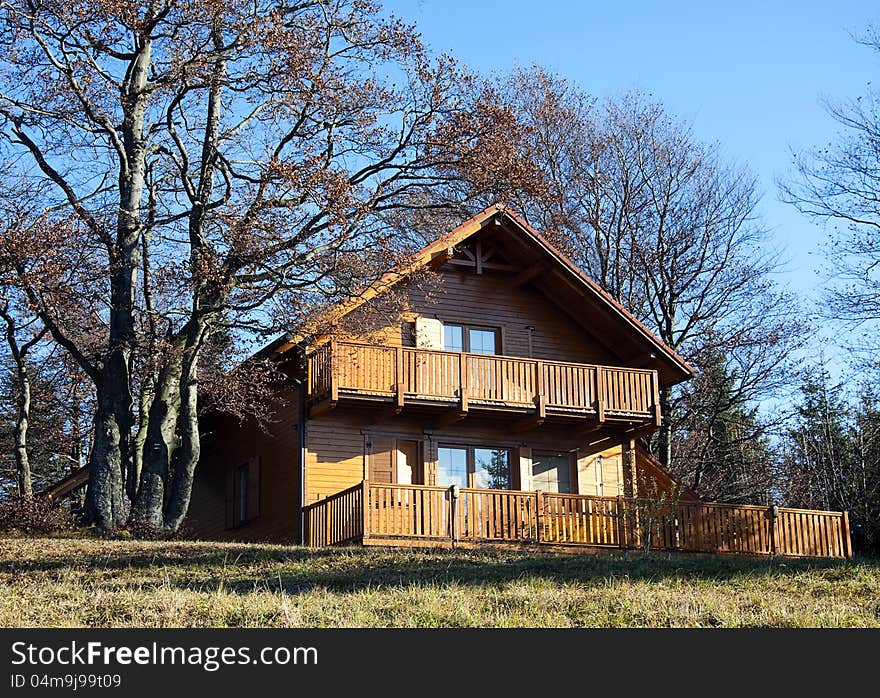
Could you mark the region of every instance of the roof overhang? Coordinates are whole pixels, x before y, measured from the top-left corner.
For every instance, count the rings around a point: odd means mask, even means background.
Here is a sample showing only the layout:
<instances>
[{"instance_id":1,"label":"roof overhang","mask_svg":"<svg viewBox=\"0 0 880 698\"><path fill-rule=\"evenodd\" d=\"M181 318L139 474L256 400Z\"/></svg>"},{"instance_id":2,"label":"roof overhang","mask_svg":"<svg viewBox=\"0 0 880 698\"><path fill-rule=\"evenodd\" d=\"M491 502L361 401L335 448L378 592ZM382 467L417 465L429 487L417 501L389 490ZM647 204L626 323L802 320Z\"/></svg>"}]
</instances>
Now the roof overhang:
<instances>
[{"instance_id":1,"label":"roof overhang","mask_svg":"<svg viewBox=\"0 0 880 698\"><path fill-rule=\"evenodd\" d=\"M419 269L429 265L440 266L449 258L453 249L489 226L502 226L507 235L511 233L539 259L546 276L564 283L593 311L605 316L609 327L614 327L616 334L627 337L640 348L640 354L658 370L661 385L667 386L691 379L695 370L609 294L521 218L502 205L496 204L487 208L417 252L408 263L383 275L365 288L361 294L331 307L321 317L321 325L329 326L369 301L387 291ZM307 333L296 335L287 333L262 349L258 354L264 356L280 354L307 340ZM568 307L569 313L583 321L583 313L577 313ZM551 298L556 294L544 290Z\"/></svg>"}]
</instances>

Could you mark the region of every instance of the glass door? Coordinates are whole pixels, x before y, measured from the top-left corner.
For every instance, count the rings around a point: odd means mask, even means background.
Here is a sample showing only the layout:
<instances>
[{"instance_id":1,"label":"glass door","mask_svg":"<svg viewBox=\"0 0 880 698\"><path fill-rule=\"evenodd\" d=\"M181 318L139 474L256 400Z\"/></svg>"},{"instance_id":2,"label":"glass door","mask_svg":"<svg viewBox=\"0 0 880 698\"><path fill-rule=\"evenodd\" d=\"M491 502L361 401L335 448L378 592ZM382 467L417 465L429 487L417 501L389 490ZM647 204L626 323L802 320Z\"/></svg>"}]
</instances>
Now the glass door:
<instances>
[{"instance_id":1,"label":"glass door","mask_svg":"<svg viewBox=\"0 0 880 698\"><path fill-rule=\"evenodd\" d=\"M468 487L467 447L439 447L438 454L437 486L448 487L455 485L464 488Z\"/></svg>"},{"instance_id":2,"label":"glass door","mask_svg":"<svg viewBox=\"0 0 880 698\"><path fill-rule=\"evenodd\" d=\"M532 490L557 493L573 493L572 462L571 454L565 453L533 453L532 462Z\"/></svg>"}]
</instances>

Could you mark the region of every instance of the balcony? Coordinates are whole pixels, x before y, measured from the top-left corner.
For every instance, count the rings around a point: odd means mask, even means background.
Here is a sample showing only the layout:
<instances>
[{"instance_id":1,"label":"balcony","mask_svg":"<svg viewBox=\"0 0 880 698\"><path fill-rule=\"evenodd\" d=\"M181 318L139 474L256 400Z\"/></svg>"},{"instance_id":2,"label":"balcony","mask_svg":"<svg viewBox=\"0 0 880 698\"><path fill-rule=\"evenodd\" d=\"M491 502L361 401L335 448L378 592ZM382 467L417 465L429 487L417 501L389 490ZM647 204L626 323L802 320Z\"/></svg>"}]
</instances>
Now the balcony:
<instances>
[{"instance_id":1,"label":"balcony","mask_svg":"<svg viewBox=\"0 0 880 698\"><path fill-rule=\"evenodd\" d=\"M516 357L465 353L401 347L391 347L345 342L328 342L308 355L308 395L311 405L335 406L341 399L391 403L399 411L410 405L448 407L465 416L470 410L530 413L540 420L550 417L586 418L601 423L608 421L660 423L658 374L653 370L602 366Z\"/></svg>"},{"instance_id":2,"label":"balcony","mask_svg":"<svg viewBox=\"0 0 880 698\"><path fill-rule=\"evenodd\" d=\"M848 513L758 506L553 493L373 483L365 481L305 507L305 543L311 547L351 544L398 546L473 547L486 544L546 546L576 552L586 549L647 549L689 552L845 558L853 557Z\"/></svg>"}]
</instances>

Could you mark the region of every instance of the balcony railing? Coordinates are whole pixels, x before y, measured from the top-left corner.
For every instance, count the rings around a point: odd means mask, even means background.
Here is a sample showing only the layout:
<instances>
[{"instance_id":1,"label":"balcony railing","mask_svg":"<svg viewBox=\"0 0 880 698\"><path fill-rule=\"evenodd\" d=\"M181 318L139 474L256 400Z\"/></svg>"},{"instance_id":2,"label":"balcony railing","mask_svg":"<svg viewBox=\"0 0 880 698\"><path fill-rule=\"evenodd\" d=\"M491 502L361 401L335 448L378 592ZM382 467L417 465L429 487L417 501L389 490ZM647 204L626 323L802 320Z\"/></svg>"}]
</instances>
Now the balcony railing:
<instances>
[{"instance_id":1,"label":"balcony railing","mask_svg":"<svg viewBox=\"0 0 880 698\"><path fill-rule=\"evenodd\" d=\"M476 354L402 347L391 347L345 342L329 342L308 355L309 395L313 401L327 398L334 403L342 396L392 401L401 407L408 403L459 405L464 413L470 406L523 409L536 412L543 418L547 413L594 413L601 422L607 417L653 419L659 424L659 389L657 372L653 370L601 366L516 357Z\"/></svg>"},{"instance_id":2,"label":"balcony railing","mask_svg":"<svg viewBox=\"0 0 880 698\"><path fill-rule=\"evenodd\" d=\"M853 554L847 513L713 503L673 501L534 492L373 483L366 481L305 507L305 541L311 548L350 543L385 545L471 545L483 543L537 544L670 550L694 552L848 558Z\"/></svg>"}]
</instances>

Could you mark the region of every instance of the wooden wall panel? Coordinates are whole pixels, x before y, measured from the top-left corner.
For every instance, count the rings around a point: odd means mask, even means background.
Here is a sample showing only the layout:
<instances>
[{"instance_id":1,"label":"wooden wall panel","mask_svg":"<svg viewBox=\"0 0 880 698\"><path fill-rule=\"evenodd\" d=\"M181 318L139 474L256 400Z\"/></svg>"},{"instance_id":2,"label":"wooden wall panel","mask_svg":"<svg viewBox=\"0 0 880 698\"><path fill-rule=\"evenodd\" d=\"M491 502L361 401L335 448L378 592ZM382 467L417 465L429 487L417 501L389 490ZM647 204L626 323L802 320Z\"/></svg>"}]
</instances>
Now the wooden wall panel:
<instances>
[{"instance_id":1,"label":"wooden wall panel","mask_svg":"<svg viewBox=\"0 0 880 698\"><path fill-rule=\"evenodd\" d=\"M236 419L224 416L211 418L203 438L202 456L196 470L190 509L184 525L186 533L190 538L228 540L286 542L297 542L299 534L299 462L298 399L295 391L278 398L275 403L276 417L266 433L253 423L240 424ZM256 463L251 480L251 508L260 512L253 520L239 527L232 527L231 503L228 491L234 471L241 465Z\"/></svg>"},{"instance_id":2,"label":"wooden wall panel","mask_svg":"<svg viewBox=\"0 0 880 698\"><path fill-rule=\"evenodd\" d=\"M501 327L502 354L528 357L528 326L536 327L532 339L534 358L611 365L621 364L620 359L544 295L528 284L517 287L512 286L513 274L487 271L480 275L470 271L462 271L448 266L441 268L442 281L434 292L427 293L422 286L400 282L407 304L401 319L396 318L384 327L377 327L375 312L368 304L351 315L346 322L348 329L341 332L340 338L398 346L410 344L408 325L420 316L436 318L446 322ZM365 332L355 329L362 325L369 327Z\"/></svg>"},{"instance_id":3,"label":"wooden wall panel","mask_svg":"<svg viewBox=\"0 0 880 698\"><path fill-rule=\"evenodd\" d=\"M363 480L365 476L365 440L360 428L347 425L343 422L328 417L309 421L307 431L306 503L312 503L318 499L340 491Z\"/></svg>"}]
</instances>

